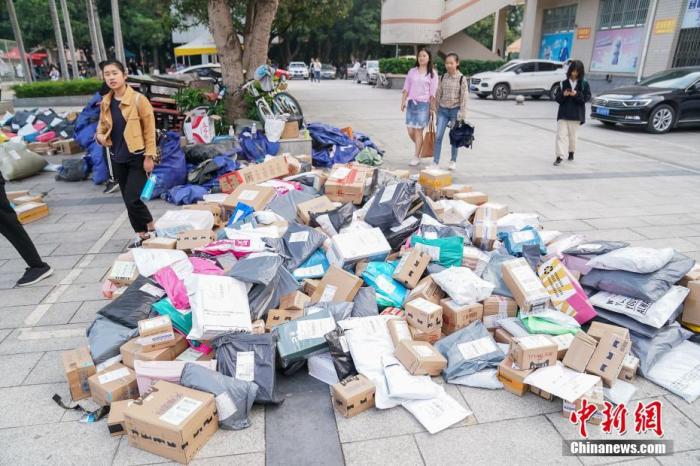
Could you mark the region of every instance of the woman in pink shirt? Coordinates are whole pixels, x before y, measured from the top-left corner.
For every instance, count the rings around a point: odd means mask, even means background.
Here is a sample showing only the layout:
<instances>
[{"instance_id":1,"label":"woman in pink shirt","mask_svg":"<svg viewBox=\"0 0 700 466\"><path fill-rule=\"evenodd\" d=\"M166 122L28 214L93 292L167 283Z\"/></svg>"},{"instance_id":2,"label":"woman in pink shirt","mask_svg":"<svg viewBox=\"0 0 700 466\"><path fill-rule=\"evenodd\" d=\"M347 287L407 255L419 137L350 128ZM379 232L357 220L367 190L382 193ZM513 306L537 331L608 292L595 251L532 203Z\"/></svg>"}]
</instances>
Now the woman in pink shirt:
<instances>
[{"instance_id":1,"label":"woman in pink shirt","mask_svg":"<svg viewBox=\"0 0 700 466\"><path fill-rule=\"evenodd\" d=\"M410 162L410 166L417 166L420 162L419 154L423 139L423 130L428 125L430 113L436 94L438 86L438 77L433 68L431 53L425 49L421 49L418 53L415 65L407 74L402 94L401 111L406 111L406 123L408 134L415 146L415 158Z\"/></svg>"}]
</instances>

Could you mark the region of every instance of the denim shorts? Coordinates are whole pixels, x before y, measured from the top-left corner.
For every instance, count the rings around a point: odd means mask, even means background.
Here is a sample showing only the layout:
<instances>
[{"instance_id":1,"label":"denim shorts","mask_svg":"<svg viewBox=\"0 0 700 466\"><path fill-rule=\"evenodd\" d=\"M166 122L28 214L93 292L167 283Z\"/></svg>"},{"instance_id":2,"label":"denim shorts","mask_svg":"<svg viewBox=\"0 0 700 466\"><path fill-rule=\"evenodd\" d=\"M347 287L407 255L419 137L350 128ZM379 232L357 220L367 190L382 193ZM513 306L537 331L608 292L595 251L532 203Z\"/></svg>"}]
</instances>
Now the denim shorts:
<instances>
[{"instance_id":1,"label":"denim shorts","mask_svg":"<svg viewBox=\"0 0 700 466\"><path fill-rule=\"evenodd\" d=\"M409 100L407 105L405 122L407 127L412 128L425 128L428 124L429 120L430 108L428 102L416 102L412 100Z\"/></svg>"}]
</instances>

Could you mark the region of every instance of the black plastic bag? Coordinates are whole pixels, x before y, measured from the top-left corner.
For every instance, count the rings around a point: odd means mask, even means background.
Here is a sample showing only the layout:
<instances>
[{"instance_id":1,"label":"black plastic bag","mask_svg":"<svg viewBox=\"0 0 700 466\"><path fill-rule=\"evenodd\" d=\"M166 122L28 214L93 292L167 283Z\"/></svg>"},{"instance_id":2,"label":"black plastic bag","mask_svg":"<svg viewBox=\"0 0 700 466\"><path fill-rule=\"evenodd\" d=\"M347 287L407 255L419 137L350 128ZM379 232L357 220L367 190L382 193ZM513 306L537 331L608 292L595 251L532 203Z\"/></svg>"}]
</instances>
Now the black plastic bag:
<instances>
[{"instance_id":1,"label":"black plastic bag","mask_svg":"<svg viewBox=\"0 0 700 466\"><path fill-rule=\"evenodd\" d=\"M217 163L213 160L205 160L198 165L187 174L187 183L190 184L203 185L216 177L219 167Z\"/></svg>"},{"instance_id":2,"label":"black plastic bag","mask_svg":"<svg viewBox=\"0 0 700 466\"><path fill-rule=\"evenodd\" d=\"M255 400L260 403L271 404L277 404L283 402L278 397L276 393L276 337L272 333L255 335L244 333L228 333L215 338L210 342L216 353L217 371L230 377L236 377L239 357L246 366L240 368L238 374L240 378L242 373L249 374L250 353L253 352L253 381L258 385L258 389Z\"/></svg>"},{"instance_id":3,"label":"black plastic bag","mask_svg":"<svg viewBox=\"0 0 700 466\"><path fill-rule=\"evenodd\" d=\"M416 187L415 182L409 181L402 181L401 183L386 186L377 191L364 217L364 221L374 227L378 227L387 234L391 227L400 225L405 218L413 202L416 195Z\"/></svg>"},{"instance_id":4,"label":"black plastic bag","mask_svg":"<svg viewBox=\"0 0 700 466\"><path fill-rule=\"evenodd\" d=\"M54 177L58 181L74 182L87 180L89 169L87 162L82 158L78 159L69 159L63 160L61 165L58 169L58 174Z\"/></svg>"},{"instance_id":5,"label":"black plastic bag","mask_svg":"<svg viewBox=\"0 0 700 466\"><path fill-rule=\"evenodd\" d=\"M253 381L241 380L220 373L197 364L186 363L181 374L180 385L213 394L215 397L220 427L229 430L240 430L250 426L249 416L259 388Z\"/></svg>"},{"instance_id":6,"label":"black plastic bag","mask_svg":"<svg viewBox=\"0 0 700 466\"><path fill-rule=\"evenodd\" d=\"M420 212L406 218L401 224L395 227L391 227L386 235L387 240L393 250L398 250L403 243L417 231L420 226L422 215Z\"/></svg>"},{"instance_id":7,"label":"black plastic bag","mask_svg":"<svg viewBox=\"0 0 700 466\"><path fill-rule=\"evenodd\" d=\"M339 380L343 380L351 376L357 375L357 371L355 366L347 343L345 339L344 332L341 327L337 327L336 329L326 334L325 338L328 344L330 354Z\"/></svg>"},{"instance_id":8,"label":"black plastic bag","mask_svg":"<svg viewBox=\"0 0 700 466\"><path fill-rule=\"evenodd\" d=\"M138 321L146 319L155 314L151 309L151 305L162 298L166 292L154 281L140 275L125 291L124 293L101 309L98 314L124 326L132 329L138 327Z\"/></svg>"},{"instance_id":9,"label":"black plastic bag","mask_svg":"<svg viewBox=\"0 0 700 466\"><path fill-rule=\"evenodd\" d=\"M229 141L227 142L204 144L197 144L189 145L184 148L185 158L187 163L195 165L198 165L205 161L213 158L218 155L235 153L238 147L237 141Z\"/></svg>"},{"instance_id":10,"label":"black plastic bag","mask_svg":"<svg viewBox=\"0 0 700 466\"><path fill-rule=\"evenodd\" d=\"M340 207L331 211L319 213L312 213L310 225L314 227L320 227L330 236L332 236L339 233L342 228L350 224L353 218L353 213L357 210L353 203L346 203Z\"/></svg>"}]
</instances>

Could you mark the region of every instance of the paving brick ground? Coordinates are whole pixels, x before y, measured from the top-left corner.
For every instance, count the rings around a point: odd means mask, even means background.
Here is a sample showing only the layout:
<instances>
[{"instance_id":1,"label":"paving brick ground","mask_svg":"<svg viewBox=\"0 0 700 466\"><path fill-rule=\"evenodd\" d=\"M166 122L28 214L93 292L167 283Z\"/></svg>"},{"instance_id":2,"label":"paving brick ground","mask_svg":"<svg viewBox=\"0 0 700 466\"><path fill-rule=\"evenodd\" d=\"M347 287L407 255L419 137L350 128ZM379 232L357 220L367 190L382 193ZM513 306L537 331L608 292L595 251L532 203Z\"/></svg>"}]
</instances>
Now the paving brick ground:
<instances>
[{"instance_id":1,"label":"paving brick ground","mask_svg":"<svg viewBox=\"0 0 700 466\"><path fill-rule=\"evenodd\" d=\"M576 162L552 167L556 108L552 102L527 100L525 104L471 100L469 118L476 126L475 149L461 152L455 180L469 183L519 212L538 212L547 228L581 233L592 239L627 240L637 245L671 246L700 260L700 139L698 131L684 130L657 137L635 130L606 128L593 121L581 128ZM55 392L68 397L59 362L59 352L85 343L84 330L104 303L99 286L114 258L132 236L119 195L106 195L90 183L57 183L49 173L8 185L8 189L45 190L52 215L27 227L38 248L56 270L54 277L26 290L11 288L25 266L4 238L0 238L0 375L0 464L162 464L164 459L130 447L126 440L110 437L104 424L79 424L75 412L65 411L50 401ZM250 428L239 432L218 432L198 455L195 464L299 464L400 464L583 463L610 463L626 458L575 458L562 456L562 440L576 438L576 431L560 413L561 403L545 401L529 393L521 399L505 392L450 386L447 391L474 414L441 434L430 435L402 408L368 412L348 420L332 413L325 388L307 380L284 390L287 402L279 408L255 407ZM406 167L411 153L399 110L399 91L381 90L341 81L318 83L294 82L290 89L299 97L308 120L325 122L365 132L387 151L386 164L391 167ZM674 441L674 457L628 459L641 464L697 464L700 460L700 403L689 404L654 384L638 378L635 399L663 401L666 438ZM150 205L157 216L169 207L158 200ZM593 427L594 438L603 438Z\"/></svg>"}]
</instances>

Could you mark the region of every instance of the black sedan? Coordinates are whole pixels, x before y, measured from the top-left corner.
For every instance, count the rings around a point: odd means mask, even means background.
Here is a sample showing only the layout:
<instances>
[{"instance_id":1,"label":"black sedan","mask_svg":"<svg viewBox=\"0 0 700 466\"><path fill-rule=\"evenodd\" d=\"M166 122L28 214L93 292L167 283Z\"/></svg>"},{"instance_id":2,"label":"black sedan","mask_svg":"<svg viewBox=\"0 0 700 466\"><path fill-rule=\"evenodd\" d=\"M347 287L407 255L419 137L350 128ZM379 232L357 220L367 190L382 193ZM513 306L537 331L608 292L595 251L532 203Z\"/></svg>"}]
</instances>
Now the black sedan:
<instances>
[{"instance_id":1,"label":"black sedan","mask_svg":"<svg viewBox=\"0 0 700 466\"><path fill-rule=\"evenodd\" d=\"M685 67L670 69L653 75L632 86L616 88L593 99L591 117L611 126L615 124L643 126L650 133L664 133L677 126L700 125L700 67Z\"/></svg>"}]
</instances>

